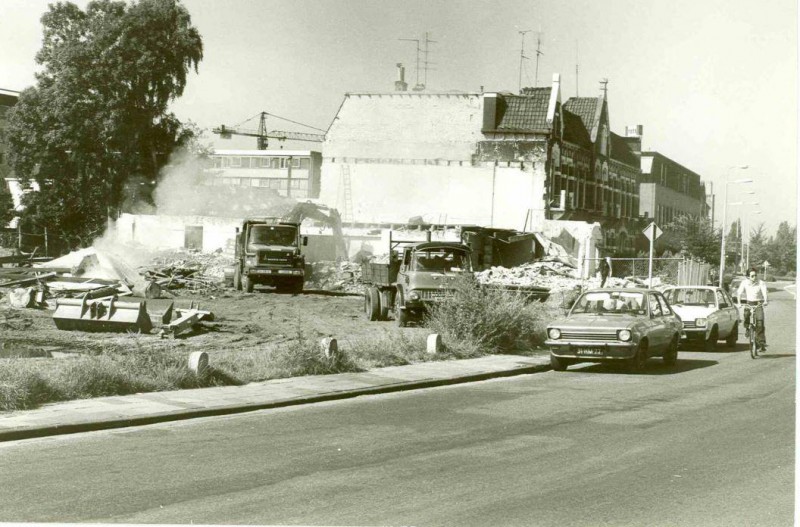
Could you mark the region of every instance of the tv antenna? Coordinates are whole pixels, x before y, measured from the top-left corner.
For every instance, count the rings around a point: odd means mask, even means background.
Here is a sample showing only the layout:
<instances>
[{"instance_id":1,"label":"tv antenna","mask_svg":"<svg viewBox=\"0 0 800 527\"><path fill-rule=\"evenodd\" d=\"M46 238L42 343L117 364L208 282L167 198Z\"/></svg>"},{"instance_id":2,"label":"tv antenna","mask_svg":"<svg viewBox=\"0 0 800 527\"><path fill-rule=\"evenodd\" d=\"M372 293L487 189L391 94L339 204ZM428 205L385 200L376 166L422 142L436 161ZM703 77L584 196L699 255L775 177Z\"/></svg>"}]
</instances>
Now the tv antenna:
<instances>
[{"instance_id":1,"label":"tv antenna","mask_svg":"<svg viewBox=\"0 0 800 527\"><path fill-rule=\"evenodd\" d=\"M539 61L539 57L543 55L543 52L541 52L541 37L542 33L537 31L537 40L536 59L535 76L535 80L534 87L538 87L538 79Z\"/></svg>"},{"instance_id":2,"label":"tv antenna","mask_svg":"<svg viewBox=\"0 0 800 527\"><path fill-rule=\"evenodd\" d=\"M397 40L403 41L416 42L416 65L415 69L416 83L413 89L416 91L424 90L427 85L427 75L429 70L433 70L429 66L434 63L429 61L428 58L430 51L430 43L437 43L429 38L429 32L424 32L424 40L402 38ZM421 55L425 57L422 59L423 69L423 82L420 84L420 61ZM420 44L424 42L424 47Z\"/></svg>"},{"instance_id":3,"label":"tv antenna","mask_svg":"<svg viewBox=\"0 0 800 527\"><path fill-rule=\"evenodd\" d=\"M521 30L517 32L521 35L520 63L519 66L519 93L522 94L522 76L524 60L529 58L524 55L524 46L525 34L532 31L530 30Z\"/></svg>"},{"instance_id":4,"label":"tv antenna","mask_svg":"<svg viewBox=\"0 0 800 527\"><path fill-rule=\"evenodd\" d=\"M575 66L576 82L576 97L579 97L579 70L578 47L578 43L577 39L575 43L576 47L575 62L576 62Z\"/></svg>"}]
</instances>

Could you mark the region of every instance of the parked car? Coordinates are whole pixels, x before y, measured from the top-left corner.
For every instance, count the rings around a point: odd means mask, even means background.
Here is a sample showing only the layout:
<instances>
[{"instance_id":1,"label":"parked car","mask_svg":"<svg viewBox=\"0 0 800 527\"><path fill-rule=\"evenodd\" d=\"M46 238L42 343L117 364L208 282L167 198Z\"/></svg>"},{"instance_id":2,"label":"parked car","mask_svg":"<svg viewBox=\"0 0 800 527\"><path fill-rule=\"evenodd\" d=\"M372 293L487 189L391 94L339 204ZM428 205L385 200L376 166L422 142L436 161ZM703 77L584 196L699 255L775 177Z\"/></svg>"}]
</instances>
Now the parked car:
<instances>
[{"instance_id":1,"label":"parked car","mask_svg":"<svg viewBox=\"0 0 800 527\"><path fill-rule=\"evenodd\" d=\"M707 286L677 286L666 288L663 292L664 296L682 320L683 326L682 341L686 343L703 343L707 351L713 351L718 340L724 339L729 347L735 347L738 337L738 328L739 312L737 307L729 294L719 287Z\"/></svg>"},{"instance_id":2,"label":"parked car","mask_svg":"<svg viewBox=\"0 0 800 527\"><path fill-rule=\"evenodd\" d=\"M625 364L630 371L642 371L649 357L661 356L667 365L673 366L678 360L678 346L682 329L681 321L660 292L642 288L606 288L586 291L576 301L563 319L558 320L548 325L545 345L549 347L551 364L554 370L563 371L571 364L581 362L605 362Z\"/></svg>"}]
</instances>

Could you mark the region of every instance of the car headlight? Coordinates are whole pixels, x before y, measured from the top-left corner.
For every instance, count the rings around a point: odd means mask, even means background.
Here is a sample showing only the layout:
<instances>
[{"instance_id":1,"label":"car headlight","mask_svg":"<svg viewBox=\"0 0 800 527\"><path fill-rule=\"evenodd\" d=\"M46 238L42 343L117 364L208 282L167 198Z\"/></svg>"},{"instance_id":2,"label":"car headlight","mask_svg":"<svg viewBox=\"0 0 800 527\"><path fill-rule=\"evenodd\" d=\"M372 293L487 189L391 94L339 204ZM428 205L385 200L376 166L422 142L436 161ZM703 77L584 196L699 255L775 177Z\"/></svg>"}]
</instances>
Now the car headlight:
<instances>
[{"instance_id":1,"label":"car headlight","mask_svg":"<svg viewBox=\"0 0 800 527\"><path fill-rule=\"evenodd\" d=\"M700 318L696 319L695 323L697 327L705 327L707 324L707 319L705 318Z\"/></svg>"},{"instance_id":2,"label":"car headlight","mask_svg":"<svg viewBox=\"0 0 800 527\"><path fill-rule=\"evenodd\" d=\"M618 336L619 340L626 342L631 340L632 335L630 330L626 329L625 329L618 331Z\"/></svg>"},{"instance_id":3,"label":"car headlight","mask_svg":"<svg viewBox=\"0 0 800 527\"><path fill-rule=\"evenodd\" d=\"M412 300L419 300L420 298L420 296L418 292L412 291L409 295L409 299Z\"/></svg>"},{"instance_id":4,"label":"car headlight","mask_svg":"<svg viewBox=\"0 0 800 527\"><path fill-rule=\"evenodd\" d=\"M561 335L561 331L559 329L555 328L550 328L548 331L548 335L551 339L555 340L559 339Z\"/></svg>"}]
</instances>

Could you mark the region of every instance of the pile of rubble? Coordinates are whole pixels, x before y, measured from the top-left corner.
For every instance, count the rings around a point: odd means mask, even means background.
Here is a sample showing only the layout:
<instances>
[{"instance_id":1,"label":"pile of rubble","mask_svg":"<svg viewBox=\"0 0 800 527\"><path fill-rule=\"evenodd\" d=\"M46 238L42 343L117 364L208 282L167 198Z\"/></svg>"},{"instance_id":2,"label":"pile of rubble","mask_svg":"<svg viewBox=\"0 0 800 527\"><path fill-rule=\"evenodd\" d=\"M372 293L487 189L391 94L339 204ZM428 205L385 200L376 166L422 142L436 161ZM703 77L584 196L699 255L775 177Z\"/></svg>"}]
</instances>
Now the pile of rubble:
<instances>
[{"instance_id":1,"label":"pile of rubble","mask_svg":"<svg viewBox=\"0 0 800 527\"><path fill-rule=\"evenodd\" d=\"M54 310L53 319L58 329L93 331L122 331L146 333L159 328L161 336L174 336L195 326L202 320L213 320L213 313L202 310L193 303L189 308L173 308L172 296L165 289L177 287L190 287L197 289L217 288L221 282L222 269L226 262L221 255L203 255L196 253L161 255L161 259L144 269L133 269L123 258L111 251L99 251L93 246L42 263L26 262L11 268L0 267L0 289L12 309L37 308Z\"/></svg>"},{"instance_id":2,"label":"pile of rubble","mask_svg":"<svg viewBox=\"0 0 800 527\"><path fill-rule=\"evenodd\" d=\"M570 289L581 282L577 274L577 270L573 267L556 258L547 258L547 259L531 263L524 264L513 268L494 267L475 274L479 283L490 285L513 286L529 286L544 287L552 289Z\"/></svg>"},{"instance_id":3,"label":"pile of rubble","mask_svg":"<svg viewBox=\"0 0 800 527\"><path fill-rule=\"evenodd\" d=\"M361 266L356 263L344 261L339 263L327 261L328 262L314 262L310 264L311 270L311 274L305 283L305 289L310 290L319 290L358 294L363 293L364 286L361 280Z\"/></svg>"},{"instance_id":4,"label":"pile of rubble","mask_svg":"<svg viewBox=\"0 0 800 527\"><path fill-rule=\"evenodd\" d=\"M148 280L155 282L164 289L175 289L184 288L194 290L198 292L208 292L225 286L225 269L233 267L234 263L234 258L225 254L220 250L213 253L205 253L187 250L175 250L167 252L162 252L155 256L148 265L139 267L138 272Z\"/></svg>"}]
</instances>

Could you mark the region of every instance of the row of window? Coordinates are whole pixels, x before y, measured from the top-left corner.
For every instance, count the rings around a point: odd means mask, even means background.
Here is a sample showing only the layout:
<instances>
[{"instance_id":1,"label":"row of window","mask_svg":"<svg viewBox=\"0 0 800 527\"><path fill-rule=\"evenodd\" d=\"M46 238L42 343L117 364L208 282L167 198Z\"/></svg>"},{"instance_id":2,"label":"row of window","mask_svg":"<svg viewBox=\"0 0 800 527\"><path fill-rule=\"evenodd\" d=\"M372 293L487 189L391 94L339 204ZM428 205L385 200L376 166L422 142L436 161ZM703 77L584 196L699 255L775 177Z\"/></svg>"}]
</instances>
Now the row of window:
<instances>
[{"instance_id":1,"label":"row of window","mask_svg":"<svg viewBox=\"0 0 800 527\"><path fill-rule=\"evenodd\" d=\"M289 168L310 169L310 158L289 157L237 156L212 156L214 168L258 168L285 169Z\"/></svg>"},{"instance_id":2,"label":"row of window","mask_svg":"<svg viewBox=\"0 0 800 527\"><path fill-rule=\"evenodd\" d=\"M270 178L239 178L224 177L214 179L213 186L231 186L268 188L278 190L286 190L289 186L293 189L308 189L308 179L302 179Z\"/></svg>"}]
</instances>

